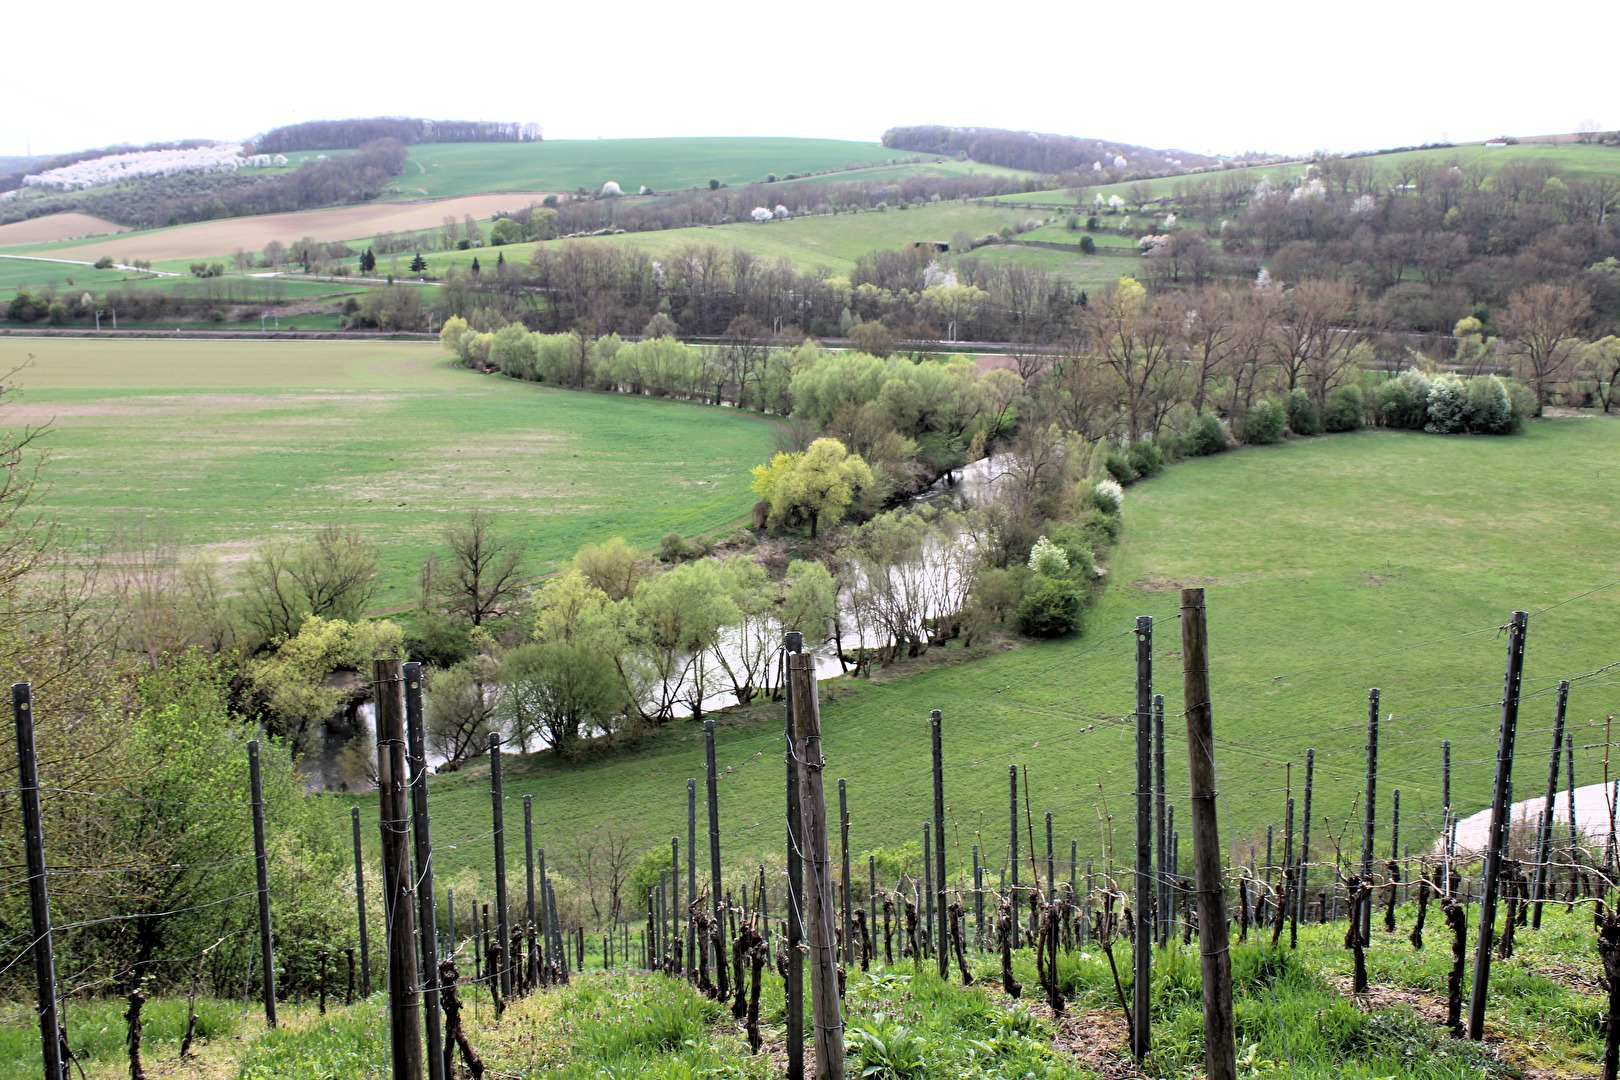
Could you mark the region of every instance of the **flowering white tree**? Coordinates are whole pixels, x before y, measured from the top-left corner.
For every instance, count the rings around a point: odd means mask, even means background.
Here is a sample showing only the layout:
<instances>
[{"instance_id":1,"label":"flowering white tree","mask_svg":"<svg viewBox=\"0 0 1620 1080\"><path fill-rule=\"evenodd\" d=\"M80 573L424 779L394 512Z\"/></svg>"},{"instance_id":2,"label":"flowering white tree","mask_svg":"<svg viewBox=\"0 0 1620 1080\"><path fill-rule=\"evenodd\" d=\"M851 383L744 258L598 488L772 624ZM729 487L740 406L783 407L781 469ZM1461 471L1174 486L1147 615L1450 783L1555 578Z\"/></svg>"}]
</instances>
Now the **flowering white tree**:
<instances>
[{"instance_id":1,"label":"flowering white tree","mask_svg":"<svg viewBox=\"0 0 1620 1080\"><path fill-rule=\"evenodd\" d=\"M189 173L234 172L244 164L240 144L217 144L182 150L159 150L112 154L24 177L23 185L58 190L76 190L94 187L143 176Z\"/></svg>"},{"instance_id":2,"label":"flowering white tree","mask_svg":"<svg viewBox=\"0 0 1620 1080\"><path fill-rule=\"evenodd\" d=\"M773 216L779 220L789 218L790 212L786 206L782 204L778 204L773 211Z\"/></svg>"},{"instance_id":3,"label":"flowering white tree","mask_svg":"<svg viewBox=\"0 0 1620 1080\"><path fill-rule=\"evenodd\" d=\"M774 219L774 214L768 208L762 207L756 207L751 213L751 218L756 222L762 222L769 221Z\"/></svg>"},{"instance_id":4,"label":"flowering white tree","mask_svg":"<svg viewBox=\"0 0 1620 1080\"><path fill-rule=\"evenodd\" d=\"M609 181L603 184L599 194L603 197L616 197L623 194L621 187L616 181Z\"/></svg>"},{"instance_id":5,"label":"flowering white tree","mask_svg":"<svg viewBox=\"0 0 1620 1080\"><path fill-rule=\"evenodd\" d=\"M1164 229L1173 229L1177 223L1177 215L1173 212L1169 212L1164 219L1163 224Z\"/></svg>"}]
</instances>

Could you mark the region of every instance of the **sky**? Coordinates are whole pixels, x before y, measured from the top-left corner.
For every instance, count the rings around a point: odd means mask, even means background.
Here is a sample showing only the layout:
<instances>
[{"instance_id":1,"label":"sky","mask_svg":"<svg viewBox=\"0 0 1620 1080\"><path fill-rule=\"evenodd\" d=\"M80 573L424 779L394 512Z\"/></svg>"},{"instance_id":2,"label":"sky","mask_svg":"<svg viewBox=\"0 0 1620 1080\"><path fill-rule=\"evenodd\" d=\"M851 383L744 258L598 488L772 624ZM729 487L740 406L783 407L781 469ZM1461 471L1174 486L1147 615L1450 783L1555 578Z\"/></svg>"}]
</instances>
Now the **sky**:
<instances>
[{"instance_id":1,"label":"sky","mask_svg":"<svg viewBox=\"0 0 1620 1080\"><path fill-rule=\"evenodd\" d=\"M1085 4L1027 0L1012 7L831 0L801 7L720 0L678 4L548 5L494 2L416 8L291 0L262 6L174 0L142 8L84 0L68 14L47 4L17 4L0 47L0 155L57 153L112 144L200 138L234 141L295 121L379 115L537 122L548 139L766 135L878 140L887 127L926 123L1039 131L1204 153L1344 151L1573 131L1586 120L1620 128L1620 90L1606 57L1620 9L1605 0L1567 0L1542 11L1496 0L1374 0L1361 4Z\"/></svg>"}]
</instances>

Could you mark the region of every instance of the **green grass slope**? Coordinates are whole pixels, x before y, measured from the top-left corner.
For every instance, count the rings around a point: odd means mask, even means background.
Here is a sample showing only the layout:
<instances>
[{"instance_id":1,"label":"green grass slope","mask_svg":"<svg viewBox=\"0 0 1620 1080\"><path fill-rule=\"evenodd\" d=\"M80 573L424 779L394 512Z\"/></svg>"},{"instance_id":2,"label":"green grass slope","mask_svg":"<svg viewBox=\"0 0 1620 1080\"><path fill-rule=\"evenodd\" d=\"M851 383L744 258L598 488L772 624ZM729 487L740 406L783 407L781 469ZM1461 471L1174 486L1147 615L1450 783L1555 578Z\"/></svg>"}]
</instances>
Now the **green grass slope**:
<instances>
[{"instance_id":1,"label":"green grass slope","mask_svg":"<svg viewBox=\"0 0 1620 1080\"><path fill-rule=\"evenodd\" d=\"M869 684L828 683L821 692L828 778L848 778L855 851L917 840L930 815L927 712L944 711L948 857L954 869L968 865L971 843L980 842L992 867L1005 861L1008 766L1026 766L1036 835L1050 810L1062 852L1076 838L1083 858L1128 840L1134 770L1132 725L1119 719L1133 708L1133 617L1154 615L1156 688L1166 696L1170 792L1187 789L1176 583L1206 588L1223 841L1244 855L1283 814L1288 763L1298 797L1307 747L1317 750L1313 852L1331 860L1326 821L1339 833L1362 784L1367 688L1383 689L1380 852L1387 850L1389 793L1402 790L1402 841L1420 849L1440 826L1441 740L1453 741L1453 803L1466 814L1486 805L1492 776L1506 642L1497 629L1515 607L1532 611L1518 773L1521 794L1542 782L1555 681L1574 679L1570 701L1579 779L1602 776L1603 717L1620 706L1615 674L1600 669L1620 659L1620 587L1569 600L1617 578L1610 491L1620 429L1609 420L1538 421L1517 439L1451 438L1379 431L1294 442L1188 462L1126 492L1126 538L1113 559L1108 588L1082 636ZM685 833L685 780L704 777L701 736L693 724L678 722L641 746L591 762L567 765L538 754L507 765L507 799L533 795L537 839L566 862L578 835L612 825L648 847ZM763 706L748 717L721 718L719 761L723 848L728 867L780 861L783 769L780 707ZM488 880L490 861L487 767L480 765L434 785L434 830L445 872L473 867ZM1185 798L1172 798L1178 823L1188 821ZM511 857L521 857L521 835L509 832Z\"/></svg>"},{"instance_id":2,"label":"green grass slope","mask_svg":"<svg viewBox=\"0 0 1620 1080\"><path fill-rule=\"evenodd\" d=\"M593 192L610 180L630 194L645 186L659 192L707 185L712 178L729 185L761 180L771 173L780 176L847 169L922 156L867 143L820 139L735 137L590 140L550 140L534 143L472 144L428 144L411 147L405 169L396 182L402 196L437 197L499 191L572 191L581 186Z\"/></svg>"},{"instance_id":3,"label":"green grass slope","mask_svg":"<svg viewBox=\"0 0 1620 1080\"><path fill-rule=\"evenodd\" d=\"M454 368L436 344L361 342L88 341L6 339L0 342L0 364L32 363L12 378L25 392L7 411L10 424L50 422L48 488L39 499L42 510L104 542L126 523L167 529L179 543L219 553L232 565L264 537L298 535L328 524L353 526L382 547L383 604L408 603L421 559L438 549L443 527L473 507L494 510L502 528L529 544L534 572L549 569L585 543L619 534L645 548L671 529L689 535L743 518L752 504L747 469L770 455L771 424L753 415L671 402L561 391Z\"/></svg>"}]
</instances>

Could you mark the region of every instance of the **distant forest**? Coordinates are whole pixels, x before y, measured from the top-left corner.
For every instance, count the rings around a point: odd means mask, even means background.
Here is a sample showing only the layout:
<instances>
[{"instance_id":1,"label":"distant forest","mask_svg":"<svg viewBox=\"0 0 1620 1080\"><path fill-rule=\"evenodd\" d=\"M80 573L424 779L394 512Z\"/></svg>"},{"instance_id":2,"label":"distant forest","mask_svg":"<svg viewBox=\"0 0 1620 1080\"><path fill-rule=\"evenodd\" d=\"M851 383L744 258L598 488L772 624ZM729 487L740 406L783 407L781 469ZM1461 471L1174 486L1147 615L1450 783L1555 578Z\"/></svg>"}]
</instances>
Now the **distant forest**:
<instances>
[{"instance_id":1,"label":"distant forest","mask_svg":"<svg viewBox=\"0 0 1620 1080\"><path fill-rule=\"evenodd\" d=\"M891 127L881 136L884 147L962 157L976 162L1048 174L1056 174L1082 171L1106 174L1106 182L1218 164L1217 158L1177 151L1171 152L1093 139L986 128L935 126ZM1124 158L1125 165L1115 165L1115 158Z\"/></svg>"},{"instance_id":2,"label":"distant forest","mask_svg":"<svg viewBox=\"0 0 1620 1080\"><path fill-rule=\"evenodd\" d=\"M533 123L477 121L450 121L400 117L375 117L350 119L310 121L276 128L249 141L244 151L250 154L272 154L314 150L355 149L380 139L393 139L405 145L424 143L491 143L541 141L541 128Z\"/></svg>"}]
</instances>

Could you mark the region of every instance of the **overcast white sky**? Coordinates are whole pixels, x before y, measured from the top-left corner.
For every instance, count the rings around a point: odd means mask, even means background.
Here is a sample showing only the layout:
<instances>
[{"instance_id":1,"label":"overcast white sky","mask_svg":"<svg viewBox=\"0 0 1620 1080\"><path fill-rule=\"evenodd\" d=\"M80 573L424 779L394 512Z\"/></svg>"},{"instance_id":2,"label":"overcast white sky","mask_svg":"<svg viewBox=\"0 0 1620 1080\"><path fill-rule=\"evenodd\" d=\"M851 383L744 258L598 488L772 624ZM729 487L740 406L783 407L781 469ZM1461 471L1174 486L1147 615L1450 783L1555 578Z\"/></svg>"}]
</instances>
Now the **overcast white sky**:
<instances>
[{"instance_id":1,"label":"overcast white sky","mask_svg":"<svg viewBox=\"0 0 1620 1080\"><path fill-rule=\"evenodd\" d=\"M892 4L877 0L775 5L724 0L690 4L412 4L162 2L146 6L86 0L69 8L37 3L13 5L0 49L0 154L61 152L115 143L208 137L235 140L296 120L387 115L539 122L547 138L770 135L876 140L887 126L932 123L1027 129L1209 153L1367 149L1437 140L1572 131L1585 119L1620 128L1620 97L1611 64L1620 6L1606 0L1566 0L1540 8L1496 0L1262 4L1152 3Z\"/></svg>"}]
</instances>

